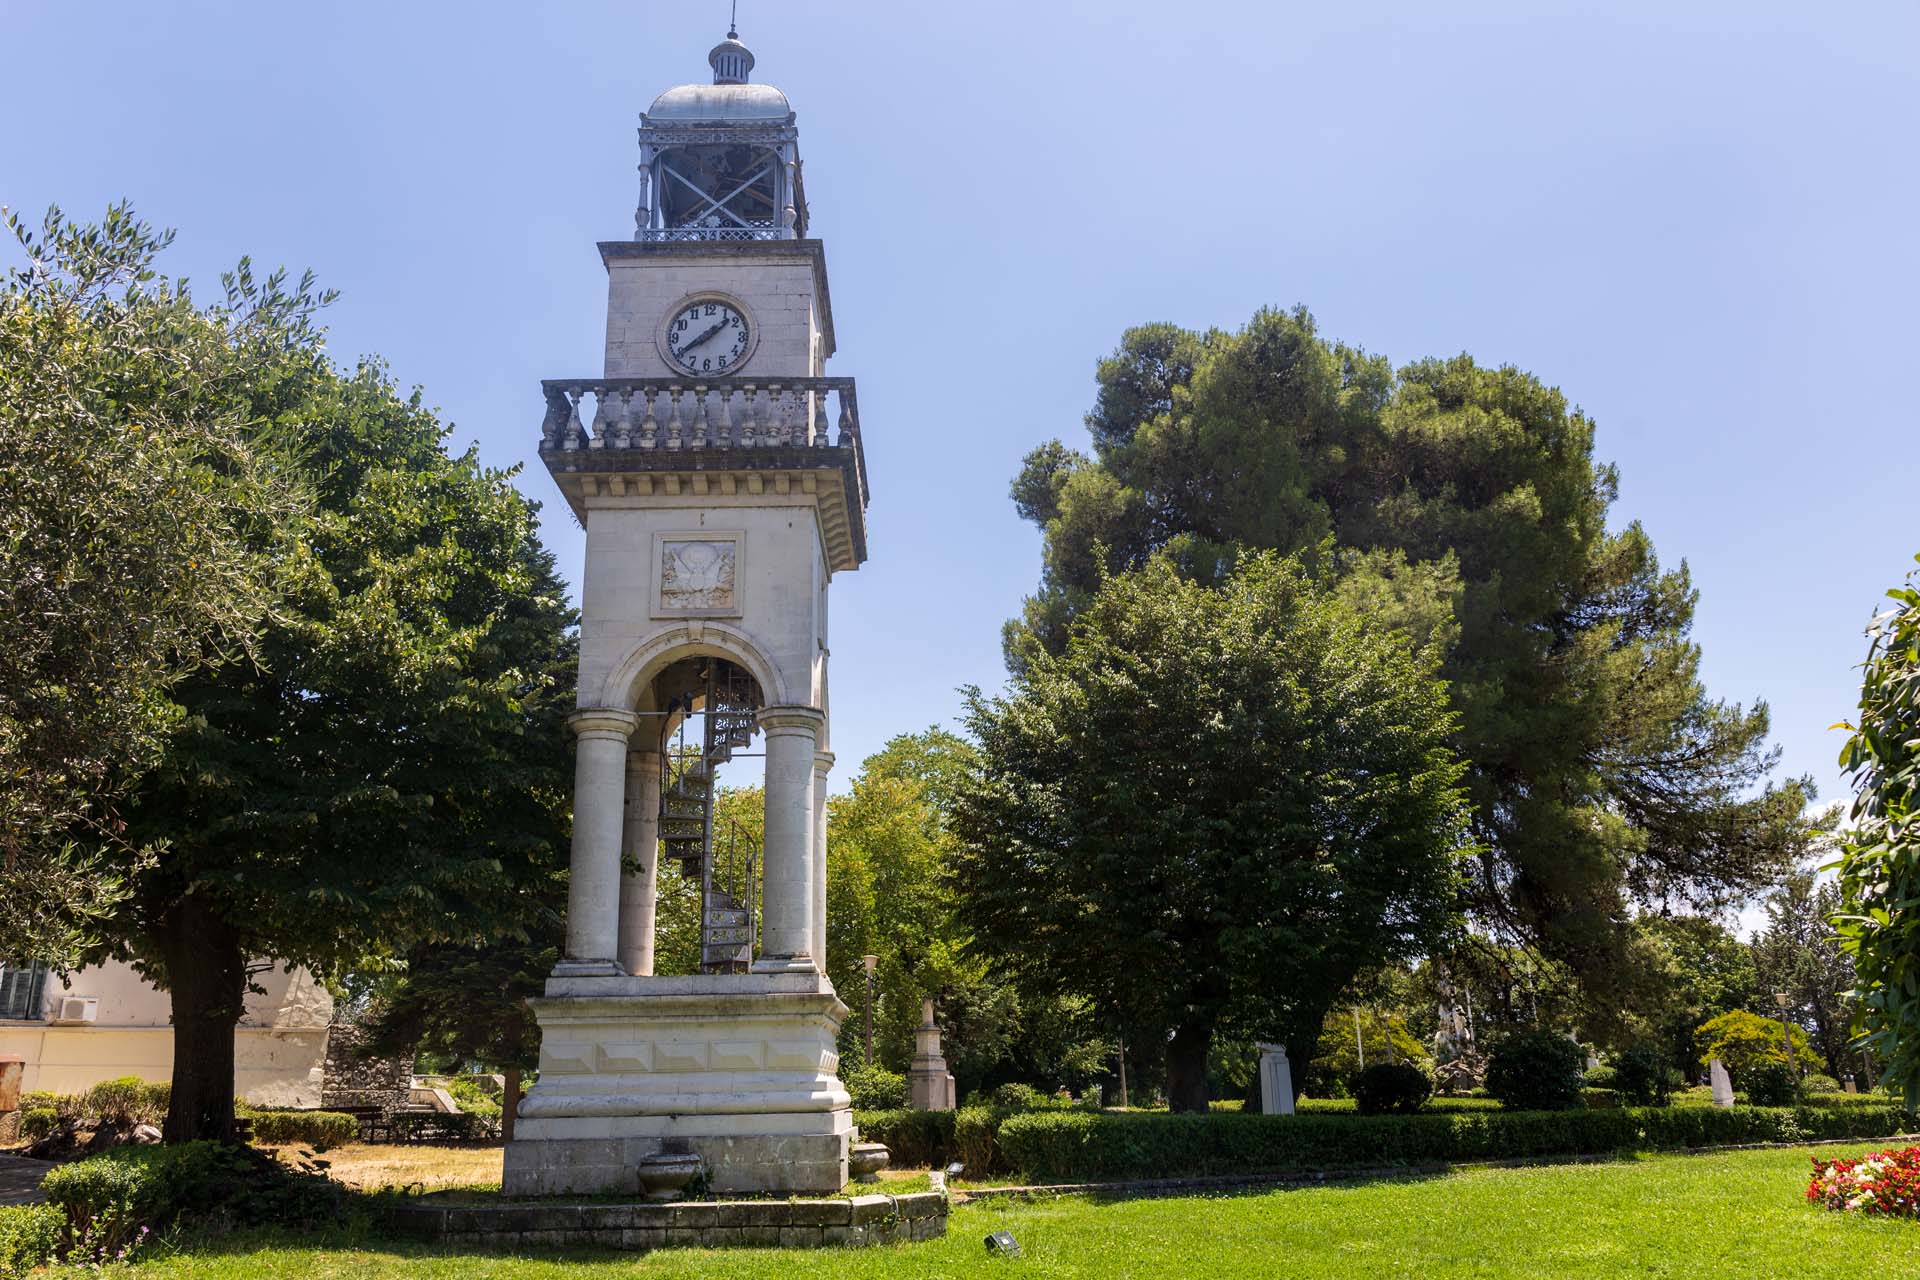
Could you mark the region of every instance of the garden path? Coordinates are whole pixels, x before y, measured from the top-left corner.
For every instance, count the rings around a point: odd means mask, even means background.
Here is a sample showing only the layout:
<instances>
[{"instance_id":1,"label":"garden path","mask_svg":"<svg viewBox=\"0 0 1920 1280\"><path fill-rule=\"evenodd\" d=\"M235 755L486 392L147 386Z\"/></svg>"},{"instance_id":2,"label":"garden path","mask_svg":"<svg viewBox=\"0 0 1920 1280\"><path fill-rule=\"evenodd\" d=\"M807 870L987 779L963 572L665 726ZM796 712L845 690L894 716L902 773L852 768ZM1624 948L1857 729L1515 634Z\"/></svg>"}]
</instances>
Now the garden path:
<instances>
[{"instance_id":1,"label":"garden path","mask_svg":"<svg viewBox=\"0 0 1920 1280\"><path fill-rule=\"evenodd\" d=\"M20 1205L38 1203L43 1199L39 1189L41 1181L53 1165L47 1162L14 1156L0 1155L0 1205Z\"/></svg>"}]
</instances>

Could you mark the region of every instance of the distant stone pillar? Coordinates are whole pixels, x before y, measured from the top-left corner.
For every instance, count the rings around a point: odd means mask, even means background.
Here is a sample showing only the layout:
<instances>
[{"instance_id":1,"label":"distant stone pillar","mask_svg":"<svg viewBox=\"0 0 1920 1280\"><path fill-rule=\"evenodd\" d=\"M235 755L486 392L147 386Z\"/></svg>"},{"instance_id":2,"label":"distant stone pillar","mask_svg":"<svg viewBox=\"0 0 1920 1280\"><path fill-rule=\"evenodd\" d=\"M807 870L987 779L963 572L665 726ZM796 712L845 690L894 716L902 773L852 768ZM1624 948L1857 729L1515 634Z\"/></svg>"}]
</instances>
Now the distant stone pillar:
<instances>
[{"instance_id":1,"label":"distant stone pillar","mask_svg":"<svg viewBox=\"0 0 1920 1280\"><path fill-rule=\"evenodd\" d=\"M1710 1076L1713 1106L1729 1109L1735 1105L1734 1091L1728 1071L1718 1057L1710 1060Z\"/></svg>"},{"instance_id":2,"label":"distant stone pillar","mask_svg":"<svg viewBox=\"0 0 1920 1280\"><path fill-rule=\"evenodd\" d=\"M654 968L662 754L652 751L633 751L628 757L618 934L618 962L629 975L651 976Z\"/></svg>"},{"instance_id":3,"label":"distant stone pillar","mask_svg":"<svg viewBox=\"0 0 1920 1280\"><path fill-rule=\"evenodd\" d=\"M926 998L923 1002L921 1023L915 1032L916 1050L908 1075L911 1107L922 1110L952 1110L956 1105L954 1082L941 1051L941 1034L934 1020L934 1001Z\"/></svg>"},{"instance_id":4,"label":"distant stone pillar","mask_svg":"<svg viewBox=\"0 0 1920 1280\"><path fill-rule=\"evenodd\" d=\"M625 827L624 800L629 739L639 720L632 713L608 707L578 710L568 721L577 736L576 776L565 954L555 972L562 974L617 974L616 958L618 938L621 849Z\"/></svg>"},{"instance_id":5,"label":"distant stone pillar","mask_svg":"<svg viewBox=\"0 0 1920 1280\"><path fill-rule=\"evenodd\" d=\"M835 758L832 753L823 751L815 753L813 784L813 827L811 845L811 890L810 921L812 933L812 954L822 973L826 972L827 944L826 916L827 904L827 779Z\"/></svg>"},{"instance_id":6,"label":"distant stone pillar","mask_svg":"<svg viewBox=\"0 0 1920 1280\"><path fill-rule=\"evenodd\" d=\"M1295 1099L1289 1059L1284 1045L1260 1043L1256 1045L1260 1055L1258 1065L1262 1110L1267 1115L1295 1115Z\"/></svg>"},{"instance_id":7,"label":"distant stone pillar","mask_svg":"<svg viewBox=\"0 0 1920 1280\"><path fill-rule=\"evenodd\" d=\"M765 734L766 753L761 956L752 967L754 973L820 972L812 951L812 861L814 756L824 713L810 707L786 706L762 709L757 719Z\"/></svg>"}]
</instances>

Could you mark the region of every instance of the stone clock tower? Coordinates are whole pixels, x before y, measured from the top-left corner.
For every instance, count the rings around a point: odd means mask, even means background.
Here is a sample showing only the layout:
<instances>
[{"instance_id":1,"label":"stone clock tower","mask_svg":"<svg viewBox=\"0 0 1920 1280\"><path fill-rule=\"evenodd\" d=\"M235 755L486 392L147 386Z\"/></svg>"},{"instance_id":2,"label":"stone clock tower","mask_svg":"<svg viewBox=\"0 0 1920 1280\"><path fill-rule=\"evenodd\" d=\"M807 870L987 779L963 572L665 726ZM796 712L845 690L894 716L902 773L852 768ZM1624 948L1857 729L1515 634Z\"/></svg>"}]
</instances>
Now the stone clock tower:
<instances>
[{"instance_id":1,"label":"stone clock tower","mask_svg":"<svg viewBox=\"0 0 1920 1280\"><path fill-rule=\"evenodd\" d=\"M828 601L831 578L865 560L866 478L853 380L824 376L836 345L822 244L810 238L794 114L780 90L750 81L754 57L732 32L710 54L713 82L667 89L641 118L639 205L634 238L598 246L610 280L604 377L547 381L540 454L586 532L573 840L565 953L535 1005L542 1032L539 1080L522 1102L504 1173L508 1195L635 1191L642 1166L699 1157L718 1191L832 1192L844 1185L852 1118L834 1046L846 1010L825 974L825 791L829 767ZM672 886L685 899L696 882L701 918L697 972L655 976L656 897ZM764 832L727 823L713 804L720 770L764 758Z\"/></svg>"}]
</instances>

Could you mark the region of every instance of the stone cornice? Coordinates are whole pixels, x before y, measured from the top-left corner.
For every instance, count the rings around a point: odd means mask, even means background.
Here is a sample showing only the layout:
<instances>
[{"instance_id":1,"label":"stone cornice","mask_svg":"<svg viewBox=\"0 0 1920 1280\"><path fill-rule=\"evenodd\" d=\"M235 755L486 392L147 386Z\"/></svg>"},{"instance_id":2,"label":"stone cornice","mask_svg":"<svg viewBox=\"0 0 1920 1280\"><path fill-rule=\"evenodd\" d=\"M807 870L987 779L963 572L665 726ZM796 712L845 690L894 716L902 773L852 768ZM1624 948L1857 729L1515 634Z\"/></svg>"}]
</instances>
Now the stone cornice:
<instances>
[{"instance_id":1,"label":"stone cornice","mask_svg":"<svg viewBox=\"0 0 1920 1280\"><path fill-rule=\"evenodd\" d=\"M603 449L542 449L542 457L576 516L585 526L592 506L653 504L683 498L719 498L740 501L758 498L785 499L773 505L814 505L818 511L821 533L830 567L835 571L857 569L866 559L865 495L853 446L824 447L679 450Z\"/></svg>"}]
</instances>

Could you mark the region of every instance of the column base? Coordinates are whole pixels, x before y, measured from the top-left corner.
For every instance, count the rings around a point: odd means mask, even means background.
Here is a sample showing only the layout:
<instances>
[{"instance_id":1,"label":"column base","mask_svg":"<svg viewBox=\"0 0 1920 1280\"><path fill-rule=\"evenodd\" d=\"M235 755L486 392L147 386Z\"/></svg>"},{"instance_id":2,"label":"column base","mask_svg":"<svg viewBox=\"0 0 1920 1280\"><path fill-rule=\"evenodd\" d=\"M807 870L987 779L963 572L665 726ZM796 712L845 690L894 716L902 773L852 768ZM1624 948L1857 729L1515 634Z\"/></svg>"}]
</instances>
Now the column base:
<instances>
[{"instance_id":1,"label":"column base","mask_svg":"<svg viewBox=\"0 0 1920 1280\"><path fill-rule=\"evenodd\" d=\"M805 972L668 978L554 975L543 998L531 1002L542 1031L539 1079L523 1100L506 1154L503 1191L510 1196L639 1192L638 1164L663 1149L690 1150L704 1158L716 1193L832 1194L845 1186L852 1129L850 1098L837 1077L836 1035L848 1011L826 978L809 968Z\"/></svg>"},{"instance_id":2,"label":"column base","mask_svg":"<svg viewBox=\"0 0 1920 1280\"><path fill-rule=\"evenodd\" d=\"M752 974L767 975L805 974L818 976L821 971L810 957L771 957L763 956L753 962L750 968Z\"/></svg>"},{"instance_id":3,"label":"column base","mask_svg":"<svg viewBox=\"0 0 1920 1280\"><path fill-rule=\"evenodd\" d=\"M564 959L556 963L551 976L556 977L617 976L626 973L614 960L572 960Z\"/></svg>"}]
</instances>

